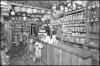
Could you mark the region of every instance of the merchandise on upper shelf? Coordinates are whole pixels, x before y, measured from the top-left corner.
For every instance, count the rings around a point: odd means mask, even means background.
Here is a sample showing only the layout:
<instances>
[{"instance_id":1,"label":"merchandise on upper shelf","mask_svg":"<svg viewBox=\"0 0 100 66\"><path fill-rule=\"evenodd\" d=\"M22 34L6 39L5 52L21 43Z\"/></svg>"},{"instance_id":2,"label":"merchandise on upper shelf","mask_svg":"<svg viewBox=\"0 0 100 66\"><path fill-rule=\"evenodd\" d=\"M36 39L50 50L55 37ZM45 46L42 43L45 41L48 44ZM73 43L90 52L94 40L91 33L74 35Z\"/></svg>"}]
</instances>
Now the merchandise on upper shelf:
<instances>
[{"instance_id":1,"label":"merchandise on upper shelf","mask_svg":"<svg viewBox=\"0 0 100 66\"><path fill-rule=\"evenodd\" d=\"M87 31L86 26L87 21L85 20L87 19L86 16L87 16L86 11L87 1L76 1L72 2L73 3L69 2L65 3L63 7L65 8L65 11L63 13L63 16L59 18L58 16L62 14L62 12L58 9L59 10L55 10L54 8L53 19L51 19L51 25L62 25L63 35L64 35L63 40L75 43L84 44L86 43L86 35ZM56 9L56 4L55 7Z\"/></svg>"},{"instance_id":2,"label":"merchandise on upper shelf","mask_svg":"<svg viewBox=\"0 0 100 66\"><path fill-rule=\"evenodd\" d=\"M98 48L99 44L99 32L100 34L99 30L100 32L99 28L99 24L100 26L99 21L99 9L100 5L99 7L100 2L98 1L88 1L87 10L87 32L88 36L87 34L88 40L87 38L88 46L89 46L93 47Z\"/></svg>"},{"instance_id":3,"label":"merchandise on upper shelf","mask_svg":"<svg viewBox=\"0 0 100 66\"><path fill-rule=\"evenodd\" d=\"M5 16L9 16L10 9L12 8L10 4L7 3L7 1L2 1L0 2L1 4L0 5L1 15Z\"/></svg>"},{"instance_id":4,"label":"merchandise on upper shelf","mask_svg":"<svg viewBox=\"0 0 100 66\"><path fill-rule=\"evenodd\" d=\"M75 12L69 14L64 17L64 22L63 23L64 27L63 28L63 32L66 34L63 34L67 36L63 38L65 38L65 41L72 42L76 43L85 44L86 36L86 27L85 29L86 24L85 26L86 22L85 11L84 9L83 11Z\"/></svg>"}]
</instances>

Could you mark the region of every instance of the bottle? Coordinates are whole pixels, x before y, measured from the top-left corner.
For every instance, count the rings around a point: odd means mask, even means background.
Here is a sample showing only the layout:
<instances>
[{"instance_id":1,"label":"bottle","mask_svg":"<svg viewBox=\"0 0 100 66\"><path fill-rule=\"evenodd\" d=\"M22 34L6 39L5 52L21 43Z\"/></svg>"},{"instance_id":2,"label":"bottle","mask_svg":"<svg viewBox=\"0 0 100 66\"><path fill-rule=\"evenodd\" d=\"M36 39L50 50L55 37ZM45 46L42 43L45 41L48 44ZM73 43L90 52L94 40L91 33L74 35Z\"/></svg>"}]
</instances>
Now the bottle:
<instances>
[{"instance_id":1,"label":"bottle","mask_svg":"<svg viewBox=\"0 0 100 66\"><path fill-rule=\"evenodd\" d=\"M96 2L92 1L92 6L93 10L95 7L95 3Z\"/></svg>"},{"instance_id":2,"label":"bottle","mask_svg":"<svg viewBox=\"0 0 100 66\"><path fill-rule=\"evenodd\" d=\"M94 23L93 26L93 32L94 32L98 31L96 29L96 23Z\"/></svg>"},{"instance_id":3,"label":"bottle","mask_svg":"<svg viewBox=\"0 0 100 66\"><path fill-rule=\"evenodd\" d=\"M80 39L78 38L76 38L76 42L79 43L80 43Z\"/></svg>"},{"instance_id":4,"label":"bottle","mask_svg":"<svg viewBox=\"0 0 100 66\"><path fill-rule=\"evenodd\" d=\"M74 1L73 4L73 10L76 10L76 5Z\"/></svg>"},{"instance_id":5,"label":"bottle","mask_svg":"<svg viewBox=\"0 0 100 66\"><path fill-rule=\"evenodd\" d=\"M67 13L68 12L68 8L66 6L65 8L65 12Z\"/></svg>"},{"instance_id":6,"label":"bottle","mask_svg":"<svg viewBox=\"0 0 100 66\"><path fill-rule=\"evenodd\" d=\"M100 6L100 4L99 6L100 2L99 1L95 1L96 3L96 5L99 9Z\"/></svg>"},{"instance_id":7,"label":"bottle","mask_svg":"<svg viewBox=\"0 0 100 66\"><path fill-rule=\"evenodd\" d=\"M95 20L96 22L99 21L99 9L96 5L95 12L96 17Z\"/></svg>"},{"instance_id":8,"label":"bottle","mask_svg":"<svg viewBox=\"0 0 100 66\"><path fill-rule=\"evenodd\" d=\"M91 9L92 3L90 1L88 4L88 9Z\"/></svg>"},{"instance_id":9,"label":"bottle","mask_svg":"<svg viewBox=\"0 0 100 66\"><path fill-rule=\"evenodd\" d=\"M85 43L85 39L83 38L81 38L80 41L81 44L84 44Z\"/></svg>"}]
</instances>

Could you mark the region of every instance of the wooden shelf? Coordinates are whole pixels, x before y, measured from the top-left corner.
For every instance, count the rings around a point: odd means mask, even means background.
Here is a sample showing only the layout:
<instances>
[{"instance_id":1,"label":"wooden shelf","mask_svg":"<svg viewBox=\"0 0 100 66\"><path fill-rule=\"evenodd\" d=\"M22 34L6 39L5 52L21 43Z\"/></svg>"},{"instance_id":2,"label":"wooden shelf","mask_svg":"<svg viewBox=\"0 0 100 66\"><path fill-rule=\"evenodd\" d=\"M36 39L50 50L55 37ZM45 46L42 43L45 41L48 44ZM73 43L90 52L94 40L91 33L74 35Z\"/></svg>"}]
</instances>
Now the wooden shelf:
<instances>
[{"instance_id":1,"label":"wooden shelf","mask_svg":"<svg viewBox=\"0 0 100 66\"><path fill-rule=\"evenodd\" d=\"M86 20L84 19L75 19L73 20L68 20L67 22L79 21L83 20ZM66 21L65 22L66 24ZM79 22L79 23L80 23L81 22Z\"/></svg>"},{"instance_id":2,"label":"wooden shelf","mask_svg":"<svg viewBox=\"0 0 100 66\"><path fill-rule=\"evenodd\" d=\"M91 33L96 34L100 34L99 32L92 32L88 31L88 33L90 33L93 34Z\"/></svg>"},{"instance_id":3,"label":"wooden shelf","mask_svg":"<svg viewBox=\"0 0 100 66\"><path fill-rule=\"evenodd\" d=\"M74 32L86 33L85 31L71 31Z\"/></svg>"},{"instance_id":4,"label":"wooden shelf","mask_svg":"<svg viewBox=\"0 0 100 66\"><path fill-rule=\"evenodd\" d=\"M82 46L85 45L85 46L97 49L99 49L99 46L93 46L89 44L84 44L73 42L65 41L63 42L68 43L80 45Z\"/></svg>"},{"instance_id":5,"label":"wooden shelf","mask_svg":"<svg viewBox=\"0 0 100 66\"><path fill-rule=\"evenodd\" d=\"M95 38L89 37L89 39L99 40L99 38Z\"/></svg>"},{"instance_id":6,"label":"wooden shelf","mask_svg":"<svg viewBox=\"0 0 100 66\"><path fill-rule=\"evenodd\" d=\"M74 37L85 38L87 37L77 36L72 36Z\"/></svg>"},{"instance_id":7,"label":"wooden shelf","mask_svg":"<svg viewBox=\"0 0 100 66\"><path fill-rule=\"evenodd\" d=\"M89 23L99 23L99 18L98 21L89 22L91 21L87 22Z\"/></svg>"},{"instance_id":8,"label":"wooden shelf","mask_svg":"<svg viewBox=\"0 0 100 66\"><path fill-rule=\"evenodd\" d=\"M74 42L67 41L63 41L67 43L75 44L83 46L83 44Z\"/></svg>"},{"instance_id":9,"label":"wooden shelf","mask_svg":"<svg viewBox=\"0 0 100 66\"><path fill-rule=\"evenodd\" d=\"M77 10L66 13L66 15L74 14L77 13L81 12L85 10L85 8L83 8L78 10Z\"/></svg>"},{"instance_id":10,"label":"wooden shelf","mask_svg":"<svg viewBox=\"0 0 100 66\"><path fill-rule=\"evenodd\" d=\"M66 26L69 27L85 27L83 26Z\"/></svg>"},{"instance_id":11,"label":"wooden shelf","mask_svg":"<svg viewBox=\"0 0 100 66\"><path fill-rule=\"evenodd\" d=\"M97 49L99 49L99 46L95 46L88 44L86 44L86 46Z\"/></svg>"}]
</instances>

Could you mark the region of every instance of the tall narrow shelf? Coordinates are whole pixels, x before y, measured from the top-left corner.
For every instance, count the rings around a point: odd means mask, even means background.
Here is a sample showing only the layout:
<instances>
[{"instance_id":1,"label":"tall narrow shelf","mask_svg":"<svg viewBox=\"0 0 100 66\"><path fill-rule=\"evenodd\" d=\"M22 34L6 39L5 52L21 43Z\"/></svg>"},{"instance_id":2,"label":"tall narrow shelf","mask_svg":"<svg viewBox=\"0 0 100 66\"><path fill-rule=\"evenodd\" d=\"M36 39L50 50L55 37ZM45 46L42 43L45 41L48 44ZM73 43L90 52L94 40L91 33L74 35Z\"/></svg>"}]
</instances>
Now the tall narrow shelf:
<instances>
[{"instance_id":1,"label":"tall narrow shelf","mask_svg":"<svg viewBox=\"0 0 100 66\"><path fill-rule=\"evenodd\" d=\"M87 10L86 8L87 12L86 15L87 13L87 24L86 22L87 28L87 44L88 42L87 46L94 48L92 47L96 48L99 48L99 36L100 32L99 27L100 23L99 22L99 5L98 7L99 2L95 1L88 1ZM96 5L93 5L94 4Z\"/></svg>"}]
</instances>

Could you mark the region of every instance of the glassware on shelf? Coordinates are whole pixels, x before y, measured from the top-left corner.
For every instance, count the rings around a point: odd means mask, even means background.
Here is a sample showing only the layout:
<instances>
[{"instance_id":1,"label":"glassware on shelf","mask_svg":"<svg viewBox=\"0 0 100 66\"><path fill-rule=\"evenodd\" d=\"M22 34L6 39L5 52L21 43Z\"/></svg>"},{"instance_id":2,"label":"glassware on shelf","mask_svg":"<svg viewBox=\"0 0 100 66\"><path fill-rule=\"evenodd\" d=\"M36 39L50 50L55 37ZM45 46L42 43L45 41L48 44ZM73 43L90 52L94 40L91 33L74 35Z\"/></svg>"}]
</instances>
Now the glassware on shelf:
<instances>
[{"instance_id":1,"label":"glassware on shelf","mask_svg":"<svg viewBox=\"0 0 100 66\"><path fill-rule=\"evenodd\" d=\"M81 38L80 41L81 44L84 44L85 42L85 38Z\"/></svg>"},{"instance_id":2,"label":"glassware on shelf","mask_svg":"<svg viewBox=\"0 0 100 66\"><path fill-rule=\"evenodd\" d=\"M80 43L80 40L77 36L76 41L76 43Z\"/></svg>"}]
</instances>

